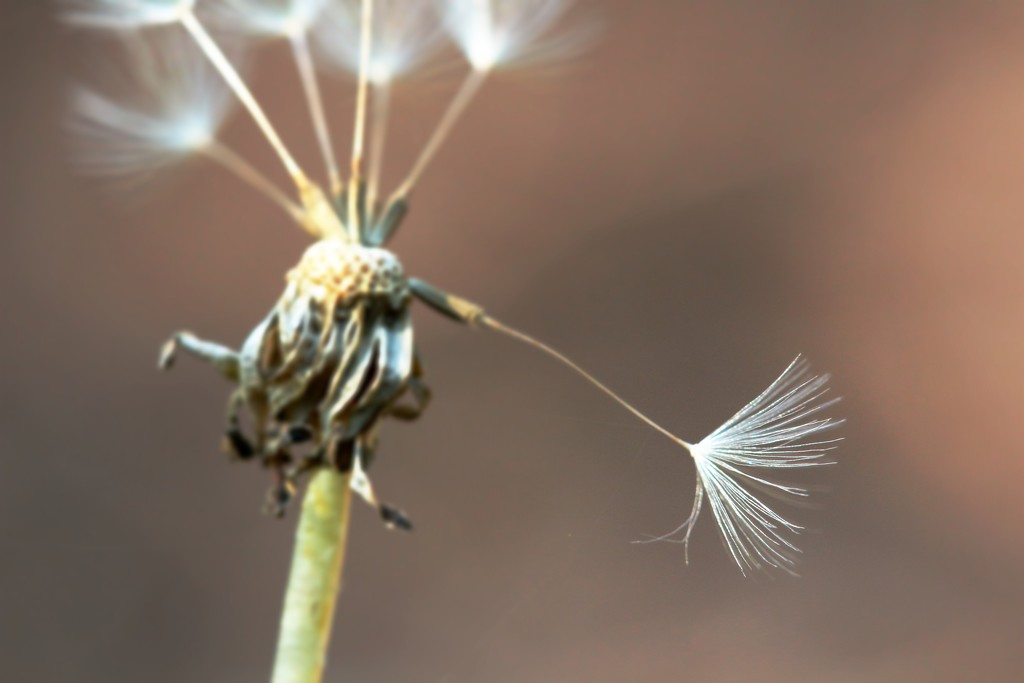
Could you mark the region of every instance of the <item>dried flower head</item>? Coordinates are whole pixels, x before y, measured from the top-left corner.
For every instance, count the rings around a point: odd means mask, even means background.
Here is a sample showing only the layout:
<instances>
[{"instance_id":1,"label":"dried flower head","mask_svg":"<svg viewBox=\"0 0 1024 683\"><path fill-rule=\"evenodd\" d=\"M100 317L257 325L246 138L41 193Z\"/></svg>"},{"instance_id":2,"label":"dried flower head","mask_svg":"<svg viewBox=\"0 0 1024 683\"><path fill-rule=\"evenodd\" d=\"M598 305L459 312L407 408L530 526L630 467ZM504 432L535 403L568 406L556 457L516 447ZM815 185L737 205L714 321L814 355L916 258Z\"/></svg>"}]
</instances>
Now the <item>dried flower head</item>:
<instances>
[{"instance_id":1,"label":"dried flower head","mask_svg":"<svg viewBox=\"0 0 1024 683\"><path fill-rule=\"evenodd\" d=\"M142 90L152 107L128 106L84 90L77 97L80 130L90 145L87 166L111 174L155 169L192 152L201 152L267 196L317 240L289 273L282 296L237 350L179 331L164 347L159 364L169 368L179 349L207 361L235 386L229 402L224 448L237 459L260 461L275 473L269 507L281 515L301 476L330 467L346 473L351 488L376 507L389 526L411 527L403 514L379 501L365 471L375 454L380 423L386 418L412 421L430 401L410 321L410 310L416 301L466 325L499 332L542 351L572 369L654 429L688 451L697 468L698 482L692 514L678 529L659 539L687 543L706 495L731 555L742 571L778 568L792 572L797 552L791 536L801 529L769 507L749 489L785 496L806 496L805 489L776 483L761 470L790 469L819 465L834 442L817 436L840 422L822 415L827 376L807 378L805 363L796 361L766 391L708 437L693 445L662 427L557 350L493 318L479 306L405 274L397 258L386 246L406 216L414 188L478 90L494 68L552 56L574 42L551 32L570 4L567 0L337 0L328 11L321 0L209 0L198 16L192 2L100 0L75 2L66 16L77 24L123 30L151 24L172 24L199 49L153 47L134 56ZM299 165L231 59L205 25L206 9L251 34L289 39L330 183L324 189ZM429 51L441 24L462 51L471 67L406 177L385 200L378 191L392 81L418 64ZM308 40L317 17L316 41L337 63L359 74L349 177L344 178L335 159ZM295 186L291 196L215 138L227 112L228 90L242 104L277 155Z\"/></svg>"}]
</instances>

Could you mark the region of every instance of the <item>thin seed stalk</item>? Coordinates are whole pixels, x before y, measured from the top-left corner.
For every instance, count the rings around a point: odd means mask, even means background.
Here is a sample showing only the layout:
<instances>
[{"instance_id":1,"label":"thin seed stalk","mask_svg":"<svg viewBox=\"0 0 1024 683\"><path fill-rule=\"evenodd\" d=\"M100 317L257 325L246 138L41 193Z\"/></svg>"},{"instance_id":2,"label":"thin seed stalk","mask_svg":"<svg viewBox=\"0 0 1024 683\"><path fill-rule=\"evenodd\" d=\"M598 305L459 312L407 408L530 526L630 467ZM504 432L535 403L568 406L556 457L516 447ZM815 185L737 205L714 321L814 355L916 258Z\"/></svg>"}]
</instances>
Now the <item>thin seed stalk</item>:
<instances>
[{"instance_id":1,"label":"thin seed stalk","mask_svg":"<svg viewBox=\"0 0 1024 683\"><path fill-rule=\"evenodd\" d=\"M321 683L337 597L340 591L350 513L351 491L349 485L350 474L340 474L332 468L323 468L312 477L304 497L284 604L272 683Z\"/></svg>"}]
</instances>

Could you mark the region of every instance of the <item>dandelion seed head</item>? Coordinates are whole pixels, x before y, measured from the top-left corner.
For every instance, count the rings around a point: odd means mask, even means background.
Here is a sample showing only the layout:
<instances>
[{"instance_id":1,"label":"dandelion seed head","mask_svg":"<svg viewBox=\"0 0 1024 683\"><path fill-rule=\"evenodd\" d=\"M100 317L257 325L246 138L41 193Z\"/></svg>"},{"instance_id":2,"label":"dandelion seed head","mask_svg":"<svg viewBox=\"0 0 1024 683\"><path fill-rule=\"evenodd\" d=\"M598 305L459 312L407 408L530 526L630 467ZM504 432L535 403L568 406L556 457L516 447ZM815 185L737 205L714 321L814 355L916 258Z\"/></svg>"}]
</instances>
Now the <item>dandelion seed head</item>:
<instances>
[{"instance_id":1,"label":"dandelion seed head","mask_svg":"<svg viewBox=\"0 0 1024 683\"><path fill-rule=\"evenodd\" d=\"M654 540L674 541L687 545L705 497L708 501L728 551L744 575L776 568L794 574L799 552L794 538L803 529L777 512L751 490L780 499L804 498L809 494L805 488L773 481L762 470L803 468L831 464L825 457L839 439L823 437L821 433L841 424L842 420L824 416L822 412L839 400L826 398L829 375L809 376L807 362L798 357L768 388L725 423L698 443L688 446L697 470L697 488L693 510L689 518L675 530Z\"/></svg>"},{"instance_id":2,"label":"dandelion seed head","mask_svg":"<svg viewBox=\"0 0 1024 683\"><path fill-rule=\"evenodd\" d=\"M192 10L196 0L61 0L61 4L65 6L62 16L66 22L81 27L125 30L173 23Z\"/></svg>"},{"instance_id":3,"label":"dandelion seed head","mask_svg":"<svg viewBox=\"0 0 1024 683\"><path fill-rule=\"evenodd\" d=\"M442 16L446 30L470 63L476 70L485 71L543 55L552 56L568 47L572 42L550 37L552 26L565 14L570 5L568 0L440 0Z\"/></svg>"},{"instance_id":4,"label":"dandelion seed head","mask_svg":"<svg viewBox=\"0 0 1024 683\"><path fill-rule=\"evenodd\" d=\"M203 10L217 25L227 29L262 37L295 37L311 31L329 4L329 0L212 0L200 6Z\"/></svg>"},{"instance_id":5,"label":"dandelion seed head","mask_svg":"<svg viewBox=\"0 0 1024 683\"><path fill-rule=\"evenodd\" d=\"M160 169L210 145L230 111L233 100L228 90L195 47L181 38L168 36L131 45L132 68L128 80L134 98L124 101L83 86L73 92L74 113L71 124L75 137L79 165L87 172L113 176L152 172Z\"/></svg>"},{"instance_id":6,"label":"dandelion seed head","mask_svg":"<svg viewBox=\"0 0 1024 683\"><path fill-rule=\"evenodd\" d=\"M437 48L444 33L433 2L429 0L375 0L373 10L373 29L368 75L370 81L383 86L414 70ZM361 0L342 0L331 4L314 30L315 40L325 58L331 63L352 74L358 74L360 65Z\"/></svg>"},{"instance_id":7,"label":"dandelion seed head","mask_svg":"<svg viewBox=\"0 0 1024 683\"><path fill-rule=\"evenodd\" d=\"M821 466L836 441L820 434L842 422L822 414L835 401L826 399L828 376L811 376L799 357L766 390L707 437L692 445L661 427L560 352L488 316L479 306L406 277L390 254L380 247L404 215L408 195L486 76L492 69L563 56L580 46L590 31L553 32L573 0L375 0L372 8L362 0L98 0L61 0L65 21L80 26L115 29L130 52L134 100L122 101L85 88L75 91L75 128L81 167L94 173L141 178L201 150L268 196L317 237L323 237L291 276L281 304L253 333L240 352L212 350L189 335L176 335L162 364L170 365L177 343L217 361L250 357L253 364L306 357L297 385L292 379L291 359L287 379L258 393L279 404L267 414L284 417L260 438L283 433L292 420L327 410L312 423L289 426L317 435L325 461L338 465L337 456L372 434L377 420L386 414L418 416L429 396L414 357L408 308L413 297L460 321L496 330L531 345L571 368L656 430L689 450L698 474L692 513L676 530L655 539L687 545L706 498L727 549L743 574L778 568L793 574L799 552L794 538L803 529L774 510L757 493L784 499L808 496L808 489L775 481L763 470ZM322 53L344 70L361 74L353 150L353 187L362 182L362 152L366 113L366 81L384 86L422 63L445 34L454 42L472 68L408 175L378 218L380 225L360 226L360 191L349 192L347 226L321 190L298 165L232 63L201 21L209 16L223 28L251 36L290 39L332 185L338 193L342 187L306 38L312 37ZM296 183L302 204L296 204L241 157L217 143L216 136L236 99L242 101ZM375 114L367 204L374 209L387 114L387 96ZM301 336L313 355L265 354L262 349L297 343ZM141 39L136 29L180 22L185 31L153 31ZM239 431L228 432L241 457L253 447ZM280 508L293 481L281 479L276 499ZM413 393L414 405L395 405L408 389ZM352 309L352 315L335 316L338 305ZM382 517L393 520L391 509L381 505ZM371 30L369 45L362 40L364 25ZM373 496L366 481L362 493L369 501Z\"/></svg>"}]
</instances>

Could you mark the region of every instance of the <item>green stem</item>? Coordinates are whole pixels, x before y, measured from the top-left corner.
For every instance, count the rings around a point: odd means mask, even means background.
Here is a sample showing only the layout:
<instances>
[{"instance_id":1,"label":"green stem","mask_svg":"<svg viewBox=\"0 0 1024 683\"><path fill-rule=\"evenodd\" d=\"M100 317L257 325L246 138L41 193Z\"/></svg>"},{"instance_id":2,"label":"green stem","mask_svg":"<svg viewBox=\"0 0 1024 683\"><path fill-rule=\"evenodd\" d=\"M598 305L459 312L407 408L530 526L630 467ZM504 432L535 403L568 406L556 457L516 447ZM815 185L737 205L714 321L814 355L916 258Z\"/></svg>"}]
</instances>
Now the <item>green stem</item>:
<instances>
[{"instance_id":1,"label":"green stem","mask_svg":"<svg viewBox=\"0 0 1024 683\"><path fill-rule=\"evenodd\" d=\"M323 468L315 474L309 484L303 501L282 617L272 683L321 683L337 596L340 591L349 521L351 494L348 474L341 474L329 468Z\"/></svg>"}]
</instances>

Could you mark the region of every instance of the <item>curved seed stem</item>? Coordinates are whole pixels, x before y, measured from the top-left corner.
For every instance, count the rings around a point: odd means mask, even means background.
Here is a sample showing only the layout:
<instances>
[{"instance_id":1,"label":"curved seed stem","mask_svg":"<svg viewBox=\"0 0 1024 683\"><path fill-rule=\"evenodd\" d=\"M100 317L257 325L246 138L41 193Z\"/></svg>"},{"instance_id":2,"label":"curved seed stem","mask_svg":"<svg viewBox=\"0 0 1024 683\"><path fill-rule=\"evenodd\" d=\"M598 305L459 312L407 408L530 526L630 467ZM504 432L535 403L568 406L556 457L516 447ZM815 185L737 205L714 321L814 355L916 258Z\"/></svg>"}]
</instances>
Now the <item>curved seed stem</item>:
<instances>
[{"instance_id":1,"label":"curved seed stem","mask_svg":"<svg viewBox=\"0 0 1024 683\"><path fill-rule=\"evenodd\" d=\"M304 496L284 605L273 674L271 683L321 683L337 596L340 591L349 521L351 494L348 474L342 474L330 468L323 468L314 475Z\"/></svg>"},{"instance_id":2,"label":"curved seed stem","mask_svg":"<svg viewBox=\"0 0 1024 683\"><path fill-rule=\"evenodd\" d=\"M533 347L554 358L571 369L646 424L672 441L682 446L688 450L692 450L692 445L660 425L639 410L564 354L542 342L516 329L509 327L489 316L484 314L480 322L491 329L506 335Z\"/></svg>"},{"instance_id":3,"label":"curved seed stem","mask_svg":"<svg viewBox=\"0 0 1024 683\"><path fill-rule=\"evenodd\" d=\"M230 147L215 140L200 151L205 155L231 172L279 206L291 216L295 221L304 226L306 222L306 213L299 205L294 202L281 190L277 186Z\"/></svg>"},{"instance_id":4,"label":"curved seed stem","mask_svg":"<svg viewBox=\"0 0 1024 683\"><path fill-rule=\"evenodd\" d=\"M367 195L367 206L371 214L375 211L379 193L390 105L390 84L385 82L374 87L372 126L371 132L369 166L369 179Z\"/></svg>"},{"instance_id":5,"label":"curved seed stem","mask_svg":"<svg viewBox=\"0 0 1024 683\"><path fill-rule=\"evenodd\" d=\"M474 96L480 88L489 72L485 70L478 70L474 69L466 77L416 161L406 180L392 194L391 201L407 198L429 164Z\"/></svg>"},{"instance_id":6,"label":"curved seed stem","mask_svg":"<svg viewBox=\"0 0 1024 683\"><path fill-rule=\"evenodd\" d=\"M363 156L369 83L369 70L371 51L373 12L373 0L362 0L360 57L359 76L351 164L351 175L349 183L348 210L348 227L352 241L358 242L361 228L360 222L359 205L363 182Z\"/></svg>"},{"instance_id":7,"label":"curved seed stem","mask_svg":"<svg viewBox=\"0 0 1024 683\"><path fill-rule=\"evenodd\" d=\"M334 151L324 106L306 33L302 32L290 37L293 54L307 101L318 142L327 169L330 192L335 196L341 195L342 181Z\"/></svg>"}]
</instances>

